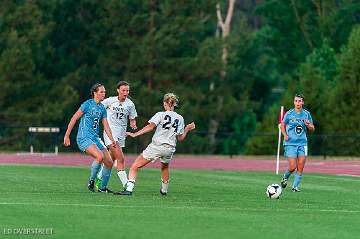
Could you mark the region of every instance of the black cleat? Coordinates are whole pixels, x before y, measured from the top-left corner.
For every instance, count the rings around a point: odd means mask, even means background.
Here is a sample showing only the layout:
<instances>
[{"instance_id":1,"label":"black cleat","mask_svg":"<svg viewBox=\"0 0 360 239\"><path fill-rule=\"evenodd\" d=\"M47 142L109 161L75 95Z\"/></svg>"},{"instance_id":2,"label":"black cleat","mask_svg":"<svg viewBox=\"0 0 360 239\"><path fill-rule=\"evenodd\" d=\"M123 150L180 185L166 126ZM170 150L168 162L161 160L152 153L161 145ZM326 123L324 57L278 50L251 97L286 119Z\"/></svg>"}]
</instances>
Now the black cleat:
<instances>
[{"instance_id":1,"label":"black cleat","mask_svg":"<svg viewBox=\"0 0 360 239\"><path fill-rule=\"evenodd\" d=\"M288 181L286 178L282 178L281 182L281 186L282 188L286 188L287 184L287 180Z\"/></svg>"},{"instance_id":2,"label":"black cleat","mask_svg":"<svg viewBox=\"0 0 360 239\"><path fill-rule=\"evenodd\" d=\"M88 183L88 189L93 192L95 192L95 181L94 180L90 180Z\"/></svg>"},{"instance_id":3,"label":"black cleat","mask_svg":"<svg viewBox=\"0 0 360 239\"><path fill-rule=\"evenodd\" d=\"M115 195L130 196L132 195L132 192L125 190L121 191L112 193Z\"/></svg>"},{"instance_id":4,"label":"black cleat","mask_svg":"<svg viewBox=\"0 0 360 239\"><path fill-rule=\"evenodd\" d=\"M108 188L104 188L106 189L98 189L98 192L105 193L115 193L113 191Z\"/></svg>"},{"instance_id":5,"label":"black cleat","mask_svg":"<svg viewBox=\"0 0 360 239\"><path fill-rule=\"evenodd\" d=\"M163 192L160 188L160 194L163 196L167 196L167 192Z\"/></svg>"},{"instance_id":6,"label":"black cleat","mask_svg":"<svg viewBox=\"0 0 360 239\"><path fill-rule=\"evenodd\" d=\"M301 190L297 187L293 188L290 190L293 192L301 192Z\"/></svg>"}]
</instances>

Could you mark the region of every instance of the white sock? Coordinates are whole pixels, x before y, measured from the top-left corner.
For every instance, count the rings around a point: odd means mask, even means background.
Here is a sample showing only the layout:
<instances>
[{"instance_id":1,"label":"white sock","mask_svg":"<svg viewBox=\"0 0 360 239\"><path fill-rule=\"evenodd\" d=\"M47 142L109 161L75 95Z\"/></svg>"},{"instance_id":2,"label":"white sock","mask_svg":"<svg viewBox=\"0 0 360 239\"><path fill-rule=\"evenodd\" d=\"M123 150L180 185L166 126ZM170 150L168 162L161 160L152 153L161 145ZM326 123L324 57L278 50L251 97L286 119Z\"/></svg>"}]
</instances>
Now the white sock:
<instances>
[{"instance_id":1,"label":"white sock","mask_svg":"<svg viewBox=\"0 0 360 239\"><path fill-rule=\"evenodd\" d=\"M102 164L100 169L97 175L97 179L98 177L101 181L102 180L102 176L103 166L104 168L103 164Z\"/></svg>"},{"instance_id":2,"label":"white sock","mask_svg":"<svg viewBox=\"0 0 360 239\"><path fill-rule=\"evenodd\" d=\"M126 185L126 191L132 192L134 188L135 184L135 181L131 180L129 180Z\"/></svg>"},{"instance_id":3,"label":"white sock","mask_svg":"<svg viewBox=\"0 0 360 239\"><path fill-rule=\"evenodd\" d=\"M125 187L126 183L127 185L128 180L127 175L125 170L121 170L117 172L117 174L121 182L123 187Z\"/></svg>"},{"instance_id":4,"label":"white sock","mask_svg":"<svg viewBox=\"0 0 360 239\"><path fill-rule=\"evenodd\" d=\"M165 181L161 180L162 181L161 184L161 191L165 193L169 192L168 191L169 181Z\"/></svg>"}]
</instances>

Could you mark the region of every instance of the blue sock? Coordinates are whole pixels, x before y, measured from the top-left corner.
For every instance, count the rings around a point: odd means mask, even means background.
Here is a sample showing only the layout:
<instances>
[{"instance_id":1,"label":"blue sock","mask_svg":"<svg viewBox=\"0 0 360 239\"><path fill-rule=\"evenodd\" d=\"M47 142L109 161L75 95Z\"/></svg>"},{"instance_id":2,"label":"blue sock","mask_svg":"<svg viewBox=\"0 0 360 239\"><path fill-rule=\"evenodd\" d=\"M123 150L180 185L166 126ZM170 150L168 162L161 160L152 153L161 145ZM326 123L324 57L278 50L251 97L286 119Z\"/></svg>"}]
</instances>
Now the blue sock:
<instances>
[{"instance_id":1,"label":"blue sock","mask_svg":"<svg viewBox=\"0 0 360 239\"><path fill-rule=\"evenodd\" d=\"M297 188L299 185L301 181L303 175L299 175L297 172L295 175L295 180L294 180L292 188Z\"/></svg>"},{"instance_id":2,"label":"blue sock","mask_svg":"<svg viewBox=\"0 0 360 239\"><path fill-rule=\"evenodd\" d=\"M105 189L107 186L111 173L111 168L109 169L105 166L104 165L102 172L102 176L101 189Z\"/></svg>"},{"instance_id":3,"label":"blue sock","mask_svg":"<svg viewBox=\"0 0 360 239\"><path fill-rule=\"evenodd\" d=\"M291 175L293 173L288 170L286 170L285 174L284 172L283 178L288 179Z\"/></svg>"},{"instance_id":4,"label":"blue sock","mask_svg":"<svg viewBox=\"0 0 360 239\"><path fill-rule=\"evenodd\" d=\"M91 173L89 181L90 180L95 180L97 174L101 166L100 162L99 164L96 160L94 160L91 166Z\"/></svg>"}]
</instances>

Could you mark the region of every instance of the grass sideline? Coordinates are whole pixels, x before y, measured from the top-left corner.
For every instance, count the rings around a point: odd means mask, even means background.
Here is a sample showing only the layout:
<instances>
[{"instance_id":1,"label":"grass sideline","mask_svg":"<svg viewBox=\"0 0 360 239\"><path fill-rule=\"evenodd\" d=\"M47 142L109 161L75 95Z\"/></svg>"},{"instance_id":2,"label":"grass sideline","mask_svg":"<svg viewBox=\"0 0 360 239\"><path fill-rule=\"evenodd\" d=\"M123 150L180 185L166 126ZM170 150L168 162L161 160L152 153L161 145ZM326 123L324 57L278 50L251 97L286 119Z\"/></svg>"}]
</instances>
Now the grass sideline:
<instances>
[{"instance_id":1,"label":"grass sideline","mask_svg":"<svg viewBox=\"0 0 360 239\"><path fill-rule=\"evenodd\" d=\"M360 218L360 206L357 199L360 178L313 174L305 174L301 193L291 193L288 187L279 200L266 199L265 189L268 184L280 181L278 176L272 173L262 172L227 172L219 170L173 170L169 194L166 198L159 195L159 170L145 169L139 173L135 194L131 197L125 197L89 192L85 186L89 172L88 167L37 166L15 165L0 165L0 174L3 181L3 189L0 195L0 238L14 238L15 235L8 235L4 233L7 229L22 228L52 228L54 234L46 237L53 238L168 238L322 238L358 238L358 222ZM118 182L114 173L109 186L114 189L119 189Z\"/></svg>"}]
</instances>

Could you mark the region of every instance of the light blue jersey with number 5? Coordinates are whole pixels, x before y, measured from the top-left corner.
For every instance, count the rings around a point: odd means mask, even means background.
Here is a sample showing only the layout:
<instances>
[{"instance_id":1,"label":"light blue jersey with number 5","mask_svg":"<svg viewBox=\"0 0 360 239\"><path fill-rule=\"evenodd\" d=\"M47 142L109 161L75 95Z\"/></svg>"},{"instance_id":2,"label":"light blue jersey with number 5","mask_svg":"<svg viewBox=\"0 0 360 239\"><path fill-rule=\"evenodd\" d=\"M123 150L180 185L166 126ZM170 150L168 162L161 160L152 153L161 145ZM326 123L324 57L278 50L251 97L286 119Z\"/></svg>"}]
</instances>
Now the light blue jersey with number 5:
<instances>
[{"instance_id":1,"label":"light blue jersey with number 5","mask_svg":"<svg viewBox=\"0 0 360 239\"><path fill-rule=\"evenodd\" d=\"M283 122L286 126L286 132L289 137L289 138L286 142L284 139L284 145L305 146L307 146L307 128L305 124L305 120L309 120L312 124L313 122L310 112L304 109L302 109L300 113L296 113L295 109L290 109L285 115L283 119Z\"/></svg>"},{"instance_id":2,"label":"light blue jersey with number 5","mask_svg":"<svg viewBox=\"0 0 360 239\"><path fill-rule=\"evenodd\" d=\"M89 138L91 139L100 137L99 136L99 122L103 120L102 119L107 117L106 109L105 109L104 105L100 103L98 104L92 99L90 99L86 101L80 106L80 110L84 113L82 117L81 118L78 130L77 138L80 139Z\"/></svg>"}]
</instances>

